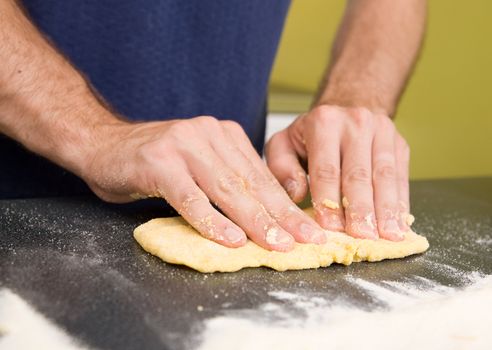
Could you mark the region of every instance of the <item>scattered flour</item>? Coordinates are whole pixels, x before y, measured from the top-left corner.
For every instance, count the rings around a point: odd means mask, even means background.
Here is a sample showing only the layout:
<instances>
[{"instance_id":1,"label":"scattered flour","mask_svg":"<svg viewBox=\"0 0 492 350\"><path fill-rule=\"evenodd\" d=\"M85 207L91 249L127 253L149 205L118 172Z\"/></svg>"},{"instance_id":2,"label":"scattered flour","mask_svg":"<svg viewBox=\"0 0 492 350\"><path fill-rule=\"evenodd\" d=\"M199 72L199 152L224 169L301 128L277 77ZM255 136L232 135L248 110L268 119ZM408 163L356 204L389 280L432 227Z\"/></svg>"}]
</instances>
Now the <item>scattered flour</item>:
<instances>
[{"instance_id":1,"label":"scattered flour","mask_svg":"<svg viewBox=\"0 0 492 350\"><path fill-rule=\"evenodd\" d=\"M39 313L24 300L8 289L0 289L0 349L14 349L18 350L31 349L70 350L76 350L89 349L73 339L49 320Z\"/></svg>"},{"instance_id":2,"label":"scattered flour","mask_svg":"<svg viewBox=\"0 0 492 350\"><path fill-rule=\"evenodd\" d=\"M492 333L489 328L492 323L492 276L481 276L473 273L469 278L472 285L464 289L455 289L435 283L422 277L415 277L419 279L418 288L415 283L385 282L381 284L375 284L362 279L349 278L349 282L386 306L370 311L362 310L353 305L330 301L322 297L279 291L268 293L277 301L264 304L254 312L237 310L205 321L200 350L245 349L284 349L379 349L490 349L492 342Z\"/></svg>"},{"instance_id":3,"label":"scattered flour","mask_svg":"<svg viewBox=\"0 0 492 350\"><path fill-rule=\"evenodd\" d=\"M475 242L479 244L488 245L492 245L492 238L479 238L481 239L477 239Z\"/></svg>"}]
</instances>

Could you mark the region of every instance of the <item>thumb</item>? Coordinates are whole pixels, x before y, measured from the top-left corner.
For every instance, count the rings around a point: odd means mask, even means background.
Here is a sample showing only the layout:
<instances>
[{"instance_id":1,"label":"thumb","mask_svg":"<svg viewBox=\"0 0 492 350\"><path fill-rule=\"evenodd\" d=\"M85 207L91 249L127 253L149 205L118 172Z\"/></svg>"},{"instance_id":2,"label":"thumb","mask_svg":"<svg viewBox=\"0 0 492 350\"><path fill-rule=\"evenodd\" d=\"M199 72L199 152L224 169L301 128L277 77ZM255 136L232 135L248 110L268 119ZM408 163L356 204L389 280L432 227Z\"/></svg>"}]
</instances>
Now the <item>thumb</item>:
<instances>
[{"instance_id":1,"label":"thumb","mask_svg":"<svg viewBox=\"0 0 492 350\"><path fill-rule=\"evenodd\" d=\"M273 174L288 193L292 200L297 203L302 201L307 194L308 188L306 173L300 163L298 155L286 129L285 129L273 135L267 143L265 149L265 155L267 160L267 164Z\"/></svg>"}]
</instances>

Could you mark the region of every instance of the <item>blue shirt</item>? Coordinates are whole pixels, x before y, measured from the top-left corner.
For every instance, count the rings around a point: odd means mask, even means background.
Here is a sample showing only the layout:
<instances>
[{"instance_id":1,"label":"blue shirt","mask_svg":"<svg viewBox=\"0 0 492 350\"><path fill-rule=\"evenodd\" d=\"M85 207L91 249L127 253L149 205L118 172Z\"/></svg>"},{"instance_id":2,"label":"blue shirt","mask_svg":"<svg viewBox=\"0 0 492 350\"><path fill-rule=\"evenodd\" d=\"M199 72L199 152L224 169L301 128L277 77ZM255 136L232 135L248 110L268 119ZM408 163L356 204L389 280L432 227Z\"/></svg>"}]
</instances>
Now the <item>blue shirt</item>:
<instances>
[{"instance_id":1,"label":"blue shirt","mask_svg":"<svg viewBox=\"0 0 492 350\"><path fill-rule=\"evenodd\" d=\"M192 117L200 115L212 115L220 119L231 119L240 122L259 153L263 148L268 80L290 0L91 0L77 1L55 0L24 0L23 3L32 20L52 41L87 77L96 89L116 111L132 120L161 120ZM0 197L50 195L84 192L88 189L71 175L46 161L30 154L4 138L0 143L0 162L12 163L7 174L0 175ZM9 179L14 182L8 186L4 183ZM25 180L32 184L20 184Z\"/></svg>"}]
</instances>

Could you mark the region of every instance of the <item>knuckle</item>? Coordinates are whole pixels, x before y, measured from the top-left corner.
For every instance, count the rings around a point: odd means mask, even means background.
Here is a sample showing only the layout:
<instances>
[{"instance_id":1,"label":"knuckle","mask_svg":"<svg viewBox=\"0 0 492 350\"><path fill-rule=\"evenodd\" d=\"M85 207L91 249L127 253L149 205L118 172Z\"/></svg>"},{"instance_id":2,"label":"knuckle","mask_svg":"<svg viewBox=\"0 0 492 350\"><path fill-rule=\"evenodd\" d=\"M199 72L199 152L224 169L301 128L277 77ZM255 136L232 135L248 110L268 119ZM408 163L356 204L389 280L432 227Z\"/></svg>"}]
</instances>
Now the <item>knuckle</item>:
<instances>
[{"instance_id":1,"label":"knuckle","mask_svg":"<svg viewBox=\"0 0 492 350\"><path fill-rule=\"evenodd\" d=\"M184 137L185 138L189 138L189 136L195 134L196 131L192 121L190 120L183 120L176 122L169 126L168 131L168 132L173 138L177 138L180 139Z\"/></svg>"},{"instance_id":2,"label":"knuckle","mask_svg":"<svg viewBox=\"0 0 492 350\"><path fill-rule=\"evenodd\" d=\"M256 171L250 171L246 177L245 178L245 186L247 189L251 189L252 191L256 192L268 189L272 184L270 180L266 177Z\"/></svg>"},{"instance_id":3,"label":"knuckle","mask_svg":"<svg viewBox=\"0 0 492 350\"><path fill-rule=\"evenodd\" d=\"M351 119L354 125L359 128L364 128L372 127L373 125L374 119L374 115L367 109L362 107L358 107L356 108L352 108L350 113Z\"/></svg>"},{"instance_id":4,"label":"knuckle","mask_svg":"<svg viewBox=\"0 0 492 350\"><path fill-rule=\"evenodd\" d=\"M161 147L163 140L157 140L152 142L144 144L137 148L135 152L136 158L140 164L155 164L155 162L160 162L164 157L163 147Z\"/></svg>"},{"instance_id":5,"label":"knuckle","mask_svg":"<svg viewBox=\"0 0 492 350\"><path fill-rule=\"evenodd\" d=\"M322 105L313 109L310 115L317 122L322 126L330 126L339 121L339 116L335 107L331 106Z\"/></svg>"},{"instance_id":6,"label":"knuckle","mask_svg":"<svg viewBox=\"0 0 492 350\"><path fill-rule=\"evenodd\" d=\"M193 119L199 124L197 125L200 129L204 129L210 132L211 131L217 131L220 127L220 123L218 119L212 116L207 115L203 116L200 116Z\"/></svg>"},{"instance_id":7,"label":"knuckle","mask_svg":"<svg viewBox=\"0 0 492 350\"><path fill-rule=\"evenodd\" d=\"M344 177L344 182L346 182L349 184L353 184L357 183L362 184L371 184L371 177L369 169L366 168L361 166L355 166L346 173Z\"/></svg>"},{"instance_id":8,"label":"knuckle","mask_svg":"<svg viewBox=\"0 0 492 350\"><path fill-rule=\"evenodd\" d=\"M337 109L337 107L328 105L321 105L314 108L313 107L312 113L315 115L324 115L333 114Z\"/></svg>"},{"instance_id":9,"label":"knuckle","mask_svg":"<svg viewBox=\"0 0 492 350\"><path fill-rule=\"evenodd\" d=\"M396 169L394 165L386 164L381 164L383 165L379 165L374 168L373 175L375 180L390 180L395 181L396 179Z\"/></svg>"},{"instance_id":10,"label":"knuckle","mask_svg":"<svg viewBox=\"0 0 492 350\"><path fill-rule=\"evenodd\" d=\"M206 199L203 193L200 192L195 189L190 187L191 188L186 188L181 191L181 192L177 194L178 203L177 204L178 210L187 212L195 203L199 203L204 201Z\"/></svg>"},{"instance_id":11,"label":"knuckle","mask_svg":"<svg viewBox=\"0 0 492 350\"><path fill-rule=\"evenodd\" d=\"M223 127L228 130L232 132L237 134L242 133L240 134L244 133L244 131L242 127L238 122L231 120L226 120L221 122Z\"/></svg>"},{"instance_id":12,"label":"knuckle","mask_svg":"<svg viewBox=\"0 0 492 350\"><path fill-rule=\"evenodd\" d=\"M339 167L334 165L335 164L321 164L317 166L316 166L314 170L314 177L316 181L327 183L339 183L340 179L340 169Z\"/></svg>"},{"instance_id":13,"label":"knuckle","mask_svg":"<svg viewBox=\"0 0 492 350\"><path fill-rule=\"evenodd\" d=\"M275 209L277 210L271 215L277 220L281 220L285 223L289 221L295 220L294 222L298 220L299 216L303 216L303 212L296 206L285 205L281 205L280 207Z\"/></svg>"},{"instance_id":14,"label":"knuckle","mask_svg":"<svg viewBox=\"0 0 492 350\"><path fill-rule=\"evenodd\" d=\"M199 116L195 118L194 119L202 123L211 124L218 123L218 119L216 117L208 115L202 115L204 116Z\"/></svg>"},{"instance_id":15,"label":"knuckle","mask_svg":"<svg viewBox=\"0 0 492 350\"><path fill-rule=\"evenodd\" d=\"M218 183L218 191L222 194L226 195L230 195L244 192L246 187L243 179L233 174L223 175L219 176L217 181Z\"/></svg>"},{"instance_id":16,"label":"knuckle","mask_svg":"<svg viewBox=\"0 0 492 350\"><path fill-rule=\"evenodd\" d=\"M388 135L394 135L396 132L396 127L392 120L388 117L384 115L380 115L382 116L378 116L379 121L379 125L378 128L381 128L384 133Z\"/></svg>"}]
</instances>

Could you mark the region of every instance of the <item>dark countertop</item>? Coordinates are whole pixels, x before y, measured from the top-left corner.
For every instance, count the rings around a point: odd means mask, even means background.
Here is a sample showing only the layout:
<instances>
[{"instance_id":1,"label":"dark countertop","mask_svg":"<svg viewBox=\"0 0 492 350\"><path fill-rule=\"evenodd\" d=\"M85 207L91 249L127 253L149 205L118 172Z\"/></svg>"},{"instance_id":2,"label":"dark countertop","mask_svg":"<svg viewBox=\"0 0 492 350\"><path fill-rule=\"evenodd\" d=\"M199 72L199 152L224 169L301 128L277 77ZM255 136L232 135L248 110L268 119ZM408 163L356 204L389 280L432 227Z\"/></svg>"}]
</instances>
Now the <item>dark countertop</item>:
<instances>
[{"instance_id":1,"label":"dark countertop","mask_svg":"<svg viewBox=\"0 0 492 350\"><path fill-rule=\"evenodd\" d=\"M0 201L0 287L9 288L74 337L78 338L91 347L103 349L182 349L197 340L193 335L200 326L200 321L219 314L225 310L254 308L273 299L266 293L273 289L287 291L307 290L327 297L336 296L366 309L375 308L375 302L370 296L350 287L344 277L348 275L376 283L383 281L401 281L417 275L456 288L467 285L463 275L474 273L492 274L492 178L453 180L415 181L411 186L413 212L416 217L414 230L427 236L430 242L430 250L422 255L374 264L359 263L348 266L336 266L315 270L277 272L264 268L244 270L228 274L202 274L186 268L167 264L143 251L132 237L132 231L138 225L154 217L165 215L158 201L152 201L124 207L106 204L92 197L54 198ZM201 312L196 309L199 305L204 308Z\"/></svg>"}]
</instances>

